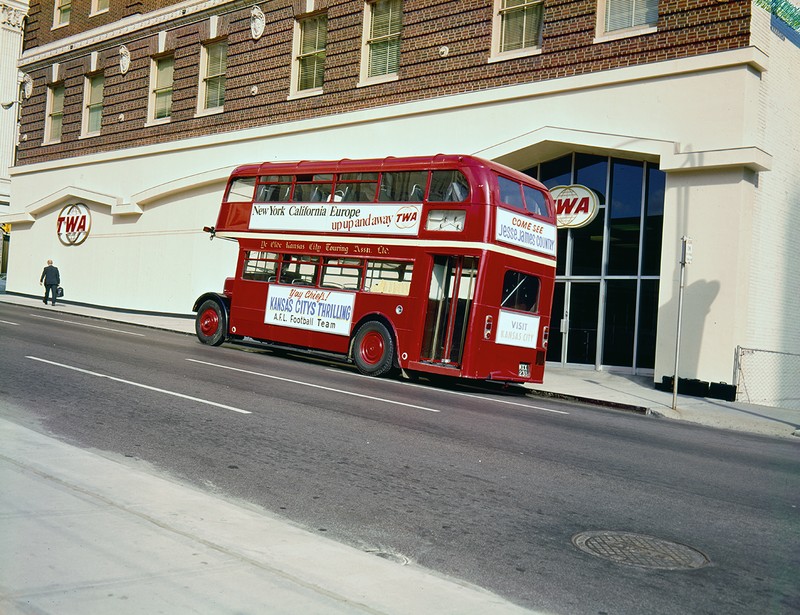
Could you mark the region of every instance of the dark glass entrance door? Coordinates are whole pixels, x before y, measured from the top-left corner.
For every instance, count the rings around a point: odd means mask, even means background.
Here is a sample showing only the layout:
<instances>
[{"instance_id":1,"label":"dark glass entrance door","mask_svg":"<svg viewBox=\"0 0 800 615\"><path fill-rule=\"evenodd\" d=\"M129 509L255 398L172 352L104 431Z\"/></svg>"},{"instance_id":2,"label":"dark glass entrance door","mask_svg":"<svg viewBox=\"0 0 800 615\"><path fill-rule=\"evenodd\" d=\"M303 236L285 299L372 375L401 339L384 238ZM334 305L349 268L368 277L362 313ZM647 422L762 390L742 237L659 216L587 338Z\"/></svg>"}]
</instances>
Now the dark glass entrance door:
<instances>
[{"instance_id":1,"label":"dark glass entrance door","mask_svg":"<svg viewBox=\"0 0 800 615\"><path fill-rule=\"evenodd\" d=\"M553 306L551 331L548 352L548 361L563 363L595 365L596 360L598 333L598 315L600 288L600 282L569 282L556 282Z\"/></svg>"}]
</instances>

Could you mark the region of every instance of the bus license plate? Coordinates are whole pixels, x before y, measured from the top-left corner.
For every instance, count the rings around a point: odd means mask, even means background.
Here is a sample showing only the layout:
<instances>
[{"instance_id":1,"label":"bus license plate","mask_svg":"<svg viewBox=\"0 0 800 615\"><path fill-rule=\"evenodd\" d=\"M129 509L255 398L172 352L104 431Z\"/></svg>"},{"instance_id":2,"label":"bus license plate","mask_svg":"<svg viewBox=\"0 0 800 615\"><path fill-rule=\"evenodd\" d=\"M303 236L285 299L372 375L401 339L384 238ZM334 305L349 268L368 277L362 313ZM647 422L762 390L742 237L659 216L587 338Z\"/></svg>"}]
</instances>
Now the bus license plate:
<instances>
[{"instance_id":1,"label":"bus license plate","mask_svg":"<svg viewBox=\"0 0 800 615\"><path fill-rule=\"evenodd\" d=\"M530 377L530 364L526 363L520 363L519 365L518 374L520 377L524 377L526 378Z\"/></svg>"}]
</instances>

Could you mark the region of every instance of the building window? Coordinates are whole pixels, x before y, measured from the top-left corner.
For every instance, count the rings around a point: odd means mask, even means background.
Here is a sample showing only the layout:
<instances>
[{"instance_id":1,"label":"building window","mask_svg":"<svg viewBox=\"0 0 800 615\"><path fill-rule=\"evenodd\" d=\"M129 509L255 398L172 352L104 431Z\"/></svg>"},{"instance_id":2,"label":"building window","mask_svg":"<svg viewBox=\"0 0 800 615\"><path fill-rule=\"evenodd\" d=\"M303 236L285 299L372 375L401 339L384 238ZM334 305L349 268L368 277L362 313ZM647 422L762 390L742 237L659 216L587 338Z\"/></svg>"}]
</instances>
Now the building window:
<instances>
[{"instance_id":1,"label":"building window","mask_svg":"<svg viewBox=\"0 0 800 615\"><path fill-rule=\"evenodd\" d=\"M324 13L297 21L296 52L295 68L296 72L295 92L314 93L321 92L324 81L324 68L326 53L327 25L327 17Z\"/></svg>"},{"instance_id":2,"label":"building window","mask_svg":"<svg viewBox=\"0 0 800 615\"><path fill-rule=\"evenodd\" d=\"M65 87L62 83L48 87L47 96L47 114L46 121L45 142L49 143L60 142L62 134L63 115L65 91Z\"/></svg>"},{"instance_id":3,"label":"building window","mask_svg":"<svg viewBox=\"0 0 800 615\"><path fill-rule=\"evenodd\" d=\"M84 102L83 125L82 136L88 136L98 134L101 130L103 105L104 76L101 74L87 77L85 81Z\"/></svg>"},{"instance_id":4,"label":"building window","mask_svg":"<svg viewBox=\"0 0 800 615\"><path fill-rule=\"evenodd\" d=\"M540 52L542 33L543 0L495 0L495 17L493 27L493 54L489 61L535 54Z\"/></svg>"},{"instance_id":5,"label":"building window","mask_svg":"<svg viewBox=\"0 0 800 615\"><path fill-rule=\"evenodd\" d=\"M402 20L402 0L379 0L367 5L367 18L365 22L365 32L367 36L365 43L366 67L366 79L370 78L397 75L399 64Z\"/></svg>"},{"instance_id":6,"label":"building window","mask_svg":"<svg viewBox=\"0 0 800 615\"><path fill-rule=\"evenodd\" d=\"M174 63L174 56L167 56L153 59L151 66L151 84L149 121L168 120L171 116L173 85Z\"/></svg>"},{"instance_id":7,"label":"building window","mask_svg":"<svg viewBox=\"0 0 800 615\"><path fill-rule=\"evenodd\" d=\"M629 368L636 373L648 373L654 369L660 271L666 175L655 163L621 159L586 153L576 153L541 164L524 172L537 177L550 189L558 185L578 184L593 190L598 195L599 213L590 224L581 228L558 229L558 264L553 301L552 322L561 323L560 327L551 330L546 360L564 364L583 364Z\"/></svg>"},{"instance_id":8,"label":"building window","mask_svg":"<svg viewBox=\"0 0 800 615\"><path fill-rule=\"evenodd\" d=\"M225 99L226 72L227 64L227 41L222 41L202 46L200 81L199 112L206 111L222 111Z\"/></svg>"},{"instance_id":9,"label":"building window","mask_svg":"<svg viewBox=\"0 0 800 615\"><path fill-rule=\"evenodd\" d=\"M611 39L637 35L654 31L658 18L658 0L598 0L598 22L595 42Z\"/></svg>"},{"instance_id":10,"label":"building window","mask_svg":"<svg viewBox=\"0 0 800 615\"><path fill-rule=\"evenodd\" d=\"M53 27L56 28L62 26L68 25L70 21L71 9L71 4L72 0L56 0L54 14L54 23Z\"/></svg>"},{"instance_id":11,"label":"building window","mask_svg":"<svg viewBox=\"0 0 800 615\"><path fill-rule=\"evenodd\" d=\"M92 16L101 13L107 12L109 9L110 0L92 0L91 5L91 9L90 16Z\"/></svg>"}]
</instances>

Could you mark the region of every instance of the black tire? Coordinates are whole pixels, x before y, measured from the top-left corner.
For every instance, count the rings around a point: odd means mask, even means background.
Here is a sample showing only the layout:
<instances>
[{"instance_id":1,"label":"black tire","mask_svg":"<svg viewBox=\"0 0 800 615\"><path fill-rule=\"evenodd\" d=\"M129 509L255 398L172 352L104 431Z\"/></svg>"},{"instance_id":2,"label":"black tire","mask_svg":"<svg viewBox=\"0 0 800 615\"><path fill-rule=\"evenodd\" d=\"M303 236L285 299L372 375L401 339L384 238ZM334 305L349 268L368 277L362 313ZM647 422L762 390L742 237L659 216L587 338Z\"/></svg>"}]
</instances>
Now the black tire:
<instances>
[{"instance_id":1,"label":"black tire","mask_svg":"<svg viewBox=\"0 0 800 615\"><path fill-rule=\"evenodd\" d=\"M393 369L395 350L395 345L392 335L385 325L378 321L369 321L362 325L355 334L353 342L353 359L356 366L362 374L378 377L390 373Z\"/></svg>"},{"instance_id":2,"label":"black tire","mask_svg":"<svg viewBox=\"0 0 800 615\"><path fill-rule=\"evenodd\" d=\"M227 316L225 311L217 301L210 299L202 303L197 312L195 324L196 335L201 342L208 345L218 346L225 342L227 338Z\"/></svg>"}]
</instances>

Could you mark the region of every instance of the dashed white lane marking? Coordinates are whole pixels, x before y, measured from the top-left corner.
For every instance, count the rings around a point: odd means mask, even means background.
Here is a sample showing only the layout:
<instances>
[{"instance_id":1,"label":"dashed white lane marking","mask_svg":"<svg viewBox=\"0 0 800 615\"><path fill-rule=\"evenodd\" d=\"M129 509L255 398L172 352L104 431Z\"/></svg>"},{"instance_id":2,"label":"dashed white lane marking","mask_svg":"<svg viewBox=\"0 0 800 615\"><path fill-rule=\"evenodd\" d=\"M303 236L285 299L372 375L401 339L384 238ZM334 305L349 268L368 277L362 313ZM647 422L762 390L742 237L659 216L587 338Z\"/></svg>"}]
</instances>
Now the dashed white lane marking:
<instances>
[{"instance_id":1,"label":"dashed white lane marking","mask_svg":"<svg viewBox=\"0 0 800 615\"><path fill-rule=\"evenodd\" d=\"M251 414L251 412L223 404L190 396L140 383L122 379L108 375L40 358L32 356L26 356L28 359L59 367L90 375L157 392L224 409L243 414Z\"/></svg>"},{"instance_id":2,"label":"dashed white lane marking","mask_svg":"<svg viewBox=\"0 0 800 615\"><path fill-rule=\"evenodd\" d=\"M188 358L185 360L195 363L257 376L295 384L302 386L324 390L360 398L422 410L437 413L441 412L440 410L379 397L366 395L350 391L294 380L262 373L208 362Z\"/></svg>"},{"instance_id":3,"label":"dashed white lane marking","mask_svg":"<svg viewBox=\"0 0 800 615\"><path fill-rule=\"evenodd\" d=\"M43 316L35 314L31 314L29 315L35 318L45 319L67 324L92 328L135 336L145 337L144 334L115 329L112 328L95 325L51 317Z\"/></svg>"},{"instance_id":4,"label":"dashed white lane marking","mask_svg":"<svg viewBox=\"0 0 800 615\"><path fill-rule=\"evenodd\" d=\"M569 415L569 412L517 402L509 401L511 400L500 399L444 389L431 389L422 385L408 382L394 381L397 383L406 386L418 387L443 393L468 397L496 403L518 406L525 408L565 415ZM348 372L327 367L327 371L330 371L351 376L370 378L370 376Z\"/></svg>"}]
</instances>

